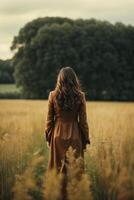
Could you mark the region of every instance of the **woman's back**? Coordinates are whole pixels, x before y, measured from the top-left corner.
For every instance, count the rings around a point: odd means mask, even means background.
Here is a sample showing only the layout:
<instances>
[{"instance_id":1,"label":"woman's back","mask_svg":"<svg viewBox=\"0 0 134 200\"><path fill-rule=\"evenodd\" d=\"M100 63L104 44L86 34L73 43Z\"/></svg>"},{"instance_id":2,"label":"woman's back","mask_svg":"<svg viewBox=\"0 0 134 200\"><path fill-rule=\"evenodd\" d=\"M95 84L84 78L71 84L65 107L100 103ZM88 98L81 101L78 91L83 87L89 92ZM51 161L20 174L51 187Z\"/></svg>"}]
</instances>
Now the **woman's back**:
<instances>
[{"instance_id":1,"label":"woman's back","mask_svg":"<svg viewBox=\"0 0 134 200\"><path fill-rule=\"evenodd\" d=\"M65 161L66 153L67 150L69 146L72 146L75 150L76 148L76 156L83 156L83 149L82 138L85 138L86 143L89 143L89 134L88 136L89 130L87 122L86 107L85 93L80 94L82 95L82 100L80 104L75 103L77 104L74 110L67 110L69 111L62 110L62 108L57 104L56 99L56 93L54 90L49 93L48 104L48 113L46 123L46 127L45 131L46 135L46 140L49 141L51 150L50 154L48 167L49 169L56 168L59 172L64 172L65 166L62 165L63 161Z\"/></svg>"},{"instance_id":2,"label":"woman's back","mask_svg":"<svg viewBox=\"0 0 134 200\"><path fill-rule=\"evenodd\" d=\"M77 144L80 143L79 145L81 145L81 134L79 130L78 123L79 106L81 105L77 104L76 105L74 110L70 110L66 111L61 109L63 108L60 108L56 101L56 93L57 92L53 91L51 92L50 93L50 98L52 102L53 109L54 115L54 138L59 138L61 141L61 139L65 140L73 140L70 142L77 143ZM66 142L68 141L64 141Z\"/></svg>"},{"instance_id":3,"label":"woman's back","mask_svg":"<svg viewBox=\"0 0 134 200\"><path fill-rule=\"evenodd\" d=\"M52 91L51 92L52 97L54 106L55 117L55 120L60 120L64 122L65 120L65 122L70 121L70 122L74 120L74 121L78 119L78 113L80 104L77 103L77 101L73 110L67 110L67 111L62 109L57 103L56 98L56 91L54 90Z\"/></svg>"}]
</instances>

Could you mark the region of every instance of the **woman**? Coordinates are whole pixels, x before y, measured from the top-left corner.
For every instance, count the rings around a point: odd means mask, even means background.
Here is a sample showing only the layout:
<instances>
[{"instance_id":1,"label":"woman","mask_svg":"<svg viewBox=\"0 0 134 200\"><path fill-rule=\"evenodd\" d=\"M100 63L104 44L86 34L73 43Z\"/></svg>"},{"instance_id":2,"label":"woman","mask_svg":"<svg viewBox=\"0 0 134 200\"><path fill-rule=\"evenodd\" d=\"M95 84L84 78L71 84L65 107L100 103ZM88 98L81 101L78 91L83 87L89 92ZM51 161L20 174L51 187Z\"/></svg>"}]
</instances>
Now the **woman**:
<instances>
[{"instance_id":1,"label":"woman","mask_svg":"<svg viewBox=\"0 0 134 200\"><path fill-rule=\"evenodd\" d=\"M81 91L80 83L77 76L74 71L71 67L62 67L58 75L55 89L49 93L48 102L48 111L46 121L45 136L47 143L50 148L49 160L48 165L48 169L56 168L58 172L66 172L66 167L65 163L66 157L66 152L69 146L76 150L76 157L84 156L84 151L86 148L86 144L90 144L89 133L89 129L87 121L85 93Z\"/></svg>"}]
</instances>

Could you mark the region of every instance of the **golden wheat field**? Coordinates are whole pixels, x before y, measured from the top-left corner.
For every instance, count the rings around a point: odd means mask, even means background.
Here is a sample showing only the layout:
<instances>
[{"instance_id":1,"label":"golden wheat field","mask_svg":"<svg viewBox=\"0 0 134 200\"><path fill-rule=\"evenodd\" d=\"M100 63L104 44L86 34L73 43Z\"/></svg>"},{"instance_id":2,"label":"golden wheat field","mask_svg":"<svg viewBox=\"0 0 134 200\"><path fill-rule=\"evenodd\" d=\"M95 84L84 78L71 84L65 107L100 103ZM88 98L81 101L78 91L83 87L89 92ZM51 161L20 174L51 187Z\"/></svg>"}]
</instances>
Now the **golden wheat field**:
<instances>
[{"instance_id":1,"label":"golden wheat field","mask_svg":"<svg viewBox=\"0 0 134 200\"><path fill-rule=\"evenodd\" d=\"M69 200L134 200L134 103L91 102L87 102L87 114L90 132L91 145L87 145L87 150L85 153L85 172L78 181L77 174L80 170L81 160L79 159L75 161L73 157L73 151L71 148L68 152L68 158L71 164L69 168L69 174L67 190ZM62 177L57 175L54 171L50 173L46 173L46 169L48 160L48 153L49 149L47 148L43 133L44 133L46 115L47 111L47 101L17 100L1 100L0 103L0 200L60 200L60 193Z\"/></svg>"}]
</instances>

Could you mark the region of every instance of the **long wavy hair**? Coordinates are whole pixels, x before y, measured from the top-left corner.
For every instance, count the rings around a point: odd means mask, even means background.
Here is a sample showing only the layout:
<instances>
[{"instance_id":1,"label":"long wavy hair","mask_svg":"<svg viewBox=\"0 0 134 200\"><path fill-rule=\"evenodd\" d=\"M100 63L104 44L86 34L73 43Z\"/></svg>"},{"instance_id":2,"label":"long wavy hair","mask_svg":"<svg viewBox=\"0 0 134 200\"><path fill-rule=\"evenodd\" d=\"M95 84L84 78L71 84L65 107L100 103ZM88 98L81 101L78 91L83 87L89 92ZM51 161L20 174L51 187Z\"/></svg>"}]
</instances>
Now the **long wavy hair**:
<instances>
[{"instance_id":1,"label":"long wavy hair","mask_svg":"<svg viewBox=\"0 0 134 200\"><path fill-rule=\"evenodd\" d=\"M73 111L76 107L76 104L79 104L81 101L81 92L82 92L80 80L78 78L75 72L71 67L68 66L66 67L61 68L59 72L57 77L57 81L55 89L56 93L56 100L61 109L66 111L71 110Z\"/></svg>"}]
</instances>

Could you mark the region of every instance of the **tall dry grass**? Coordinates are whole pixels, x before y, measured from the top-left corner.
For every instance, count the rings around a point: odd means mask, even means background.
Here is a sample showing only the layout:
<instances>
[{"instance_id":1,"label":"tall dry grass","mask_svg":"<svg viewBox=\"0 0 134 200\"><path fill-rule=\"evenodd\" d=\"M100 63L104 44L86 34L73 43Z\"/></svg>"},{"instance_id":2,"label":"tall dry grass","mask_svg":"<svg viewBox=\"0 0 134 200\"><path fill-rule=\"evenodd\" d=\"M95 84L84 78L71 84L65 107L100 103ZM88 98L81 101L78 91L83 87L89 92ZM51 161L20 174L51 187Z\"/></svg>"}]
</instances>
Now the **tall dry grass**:
<instances>
[{"instance_id":1,"label":"tall dry grass","mask_svg":"<svg viewBox=\"0 0 134 200\"><path fill-rule=\"evenodd\" d=\"M93 194L95 200L103 199L122 200L132 200L134 197L134 172L133 168L134 164L134 125L133 121L134 117L134 107L132 103L121 103L123 104L117 103L112 104L108 103L101 103L96 105L89 105L92 109L89 116L90 120L90 130L92 137L92 143L88 148L86 154L86 160L87 172L91 178Z\"/></svg>"},{"instance_id":2,"label":"tall dry grass","mask_svg":"<svg viewBox=\"0 0 134 200\"><path fill-rule=\"evenodd\" d=\"M47 157L48 151L45 144L43 136L43 129L45 125L45 121L44 116L46 112L46 108L45 103L47 102L39 101L14 100L2 100L0 103L0 200L12 199L12 194L11 190L12 186L15 181L15 174L22 174L26 168L29 160L31 160L36 154L41 153L45 158L45 164L47 168Z\"/></svg>"},{"instance_id":3,"label":"tall dry grass","mask_svg":"<svg viewBox=\"0 0 134 200\"><path fill-rule=\"evenodd\" d=\"M66 154L67 156L67 165L66 163L67 171L67 194L68 200L91 200L93 199L92 196L90 185L90 179L88 175L88 174L85 173L84 166L84 161L82 157L80 157L76 159L75 156L75 149L74 149L70 146Z\"/></svg>"},{"instance_id":4,"label":"tall dry grass","mask_svg":"<svg viewBox=\"0 0 134 200\"><path fill-rule=\"evenodd\" d=\"M91 145L88 145L85 154L85 173L78 182L75 176L75 170L71 169L69 177L70 177L67 189L69 198L75 200L76 198L79 200L83 199L106 200L130 200L134 199L134 129L134 125L133 121L134 117L134 103L113 103L93 102L91 103L87 103L88 119L90 130ZM57 178L53 178L56 176L53 172L50 179L49 175L44 177L47 165L48 157L48 150L44 141L43 135L45 124L45 120L47 109L47 101L11 100L2 100L0 103L0 199L3 200L16 199L20 200L33 199L40 200L45 198L44 195L50 200L49 192L51 187L53 188L53 184L57 184L57 191L60 191L60 183L61 179L56 183ZM77 164L73 161L76 170L76 165L81 166L81 161L79 160ZM48 193L45 193L44 185L50 181L46 186ZM59 193L53 193L52 194L56 195L55 199L58 198Z\"/></svg>"},{"instance_id":5,"label":"tall dry grass","mask_svg":"<svg viewBox=\"0 0 134 200\"><path fill-rule=\"evenodd\" d=\"M13 200L30 200L34 199L57 200L65 200L65 198L69 200L81 200L85 199L88 200L92 200L92 193L91 193L89 177L85 172L84 173L83 166L84 160L80 157L76 159L75 156L75 150L70 146L67 152L67 158L66 156L67 161L66 166L67 170L67 174L57 173L56 169L54 169L47 171L44 170L44 156L36 156L32 158L23 174L19 175L16 176L15 184L14 185L12 189L13 194ZM65 190L63 187L64 182L62 181L66 180L66 194L64 194ZM39 168L42 168L41 172L40 173Z\"/></svg>"},{"instance_id":6,"label":"tall dry grass","mask_svg":"<svg viewBox=\"0 0 134 200\"><path fill-rule=\"evenodd\" d=\"M15 183L11 190L13 193L12 199L17 200L27 200L38 199L42 199L43 195L43 181L44 181L43 177L45 166L45 161L44 156L39 155L35 155L28 163L28 165L24 172L20 175L16 175L15 178Z\"/></svg>"}]
</instances>

